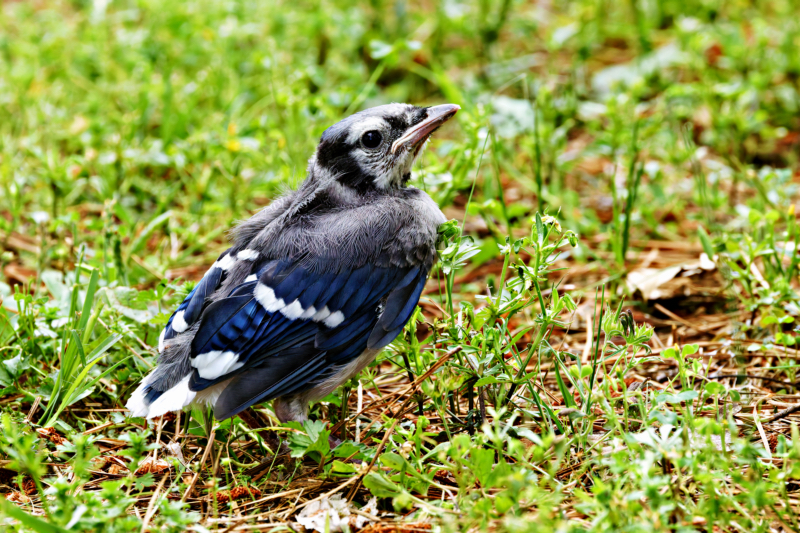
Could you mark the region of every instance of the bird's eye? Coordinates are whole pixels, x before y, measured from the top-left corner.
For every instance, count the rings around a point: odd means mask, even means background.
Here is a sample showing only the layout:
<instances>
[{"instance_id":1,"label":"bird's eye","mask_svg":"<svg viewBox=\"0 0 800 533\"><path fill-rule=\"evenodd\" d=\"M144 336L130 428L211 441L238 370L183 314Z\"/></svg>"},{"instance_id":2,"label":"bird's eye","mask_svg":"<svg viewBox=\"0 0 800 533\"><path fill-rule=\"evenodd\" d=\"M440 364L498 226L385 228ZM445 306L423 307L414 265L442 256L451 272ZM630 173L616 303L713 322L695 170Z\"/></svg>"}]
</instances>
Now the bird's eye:
<instances>
[{"instance_id":1,"label":"bird's eye","mask_svg":"<svg viewBox=\"0 0 800 533\"><path fill-rule=\"evenodd\" d=\"M375 130L371 130L366 132L362 135L361 140L362 145L366 148L371 149L377 148L381 144L382 140L382 136L380 132Z\"/></svg>"}]
</instances>

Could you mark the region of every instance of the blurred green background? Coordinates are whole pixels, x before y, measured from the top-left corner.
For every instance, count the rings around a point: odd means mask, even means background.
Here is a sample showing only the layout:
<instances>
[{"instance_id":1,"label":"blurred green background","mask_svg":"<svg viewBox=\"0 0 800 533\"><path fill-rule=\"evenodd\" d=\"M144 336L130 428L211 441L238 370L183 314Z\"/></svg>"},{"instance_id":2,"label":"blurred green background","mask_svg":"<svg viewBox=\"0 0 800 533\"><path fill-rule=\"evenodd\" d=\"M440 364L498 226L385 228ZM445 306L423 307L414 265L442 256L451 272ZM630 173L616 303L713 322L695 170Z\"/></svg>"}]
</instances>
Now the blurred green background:
<instances>
[{"instance_id":1,"label":"blurred green background","mask_svg":"<svg viewBox=\"0 0 800 533\"><path fill-rule=\"evenodd\" d=\"M612 250L625 203L625 176L633 160L647 163L631 217L632 238L681 239L695 235L696 220L711 228L730 223L740 205L754 200L760 208L786 207L792 192L791 173L771 168L797 168L800 124L800 25L794 0L762 1L661 0L489 1L254 2L240 1L164 2L99 0L92 2L4 2L0 24L0 236L7 245L1 261L11 284L46 268L70 270L80 244L111 281L138 284L157 279L175 267L209 264L221 249L225 230L301 179L322 130L353 111L394 100L424 105L454 101L463 107L458 123L437 135L421 164L414 183L425 187L451 216L460 216L474 178L478 182L468 229L481 238L499 235L538 209L560 210L563 223L587 237L599 235L599 252ZM691 169L702 162L703 185Z\"/></svg>"}]
</instances>

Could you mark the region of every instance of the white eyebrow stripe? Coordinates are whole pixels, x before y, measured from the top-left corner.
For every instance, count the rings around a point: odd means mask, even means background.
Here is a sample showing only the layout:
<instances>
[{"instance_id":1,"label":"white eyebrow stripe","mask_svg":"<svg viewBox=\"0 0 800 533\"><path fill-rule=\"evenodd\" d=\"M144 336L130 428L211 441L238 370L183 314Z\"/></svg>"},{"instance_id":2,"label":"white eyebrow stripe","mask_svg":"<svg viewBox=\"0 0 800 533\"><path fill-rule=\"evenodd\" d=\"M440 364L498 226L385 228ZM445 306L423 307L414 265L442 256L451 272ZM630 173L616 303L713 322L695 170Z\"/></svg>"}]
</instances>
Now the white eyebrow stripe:
<instances>
[{"instance_id":1,"label":"white eyebrow stripe","mask_svg":"<svg viewBox=\"0 0 800 533\"><path fill-rule=\"evenodd\" d=\"M352 125L347 138L347 144L357 144L364 132L372 130L380 130L383 134L388 127L387 121L379 117L368 117Z\"/></svg>"}]
</instances>

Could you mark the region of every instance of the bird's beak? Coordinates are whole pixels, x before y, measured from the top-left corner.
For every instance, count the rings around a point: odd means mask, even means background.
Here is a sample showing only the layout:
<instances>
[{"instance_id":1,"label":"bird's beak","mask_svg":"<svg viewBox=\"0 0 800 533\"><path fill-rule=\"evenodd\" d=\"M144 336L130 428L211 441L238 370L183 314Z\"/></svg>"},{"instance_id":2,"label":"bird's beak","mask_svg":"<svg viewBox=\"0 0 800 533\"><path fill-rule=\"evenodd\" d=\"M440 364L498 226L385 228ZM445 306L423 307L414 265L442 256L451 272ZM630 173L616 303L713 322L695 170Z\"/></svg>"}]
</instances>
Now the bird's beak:
<instances>
[{"instance_id":1,"label":"bird's beak","mask_svg":"<svg viewBox=\"0 0 800 533\"><path fill-rule=\"evenodd\" d=\"M411 149L422 145L433 132L452 117L460 110L460 106L453 104L445 104L427 108L427 116L423 121L408 129L405 134L393 143L391 149L392 154L396 153L401 147L407 147Z\"/></svg>"}]
</instances>

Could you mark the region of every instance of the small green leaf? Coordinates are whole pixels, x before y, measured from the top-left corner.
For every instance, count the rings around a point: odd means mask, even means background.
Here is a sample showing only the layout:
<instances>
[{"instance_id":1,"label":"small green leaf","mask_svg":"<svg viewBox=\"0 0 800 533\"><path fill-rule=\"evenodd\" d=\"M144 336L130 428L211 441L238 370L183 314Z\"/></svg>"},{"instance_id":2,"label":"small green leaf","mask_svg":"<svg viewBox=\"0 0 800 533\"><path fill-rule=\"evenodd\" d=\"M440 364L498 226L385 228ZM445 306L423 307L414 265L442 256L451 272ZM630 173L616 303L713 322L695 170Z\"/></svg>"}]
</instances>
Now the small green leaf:
<instances>
[{"instance_id":1,"label":"small green leaf","mask_svg":"<svg viewBox=\"0 0 800 533\"><path fill-rule=\"evenodd\" d=\"M698 226L698 234L704 251L710 260L713 260L714 254L713 246L710 238L708 234L702 226Z\"/></svg>"},{"instance_id":2,"label":"small green leaf","mask_svg":"<svg viewBox=\"0 0 800 533\"><path fill-rule=\"evenodd\" d=\"M778 318L774 316L770 315L768 316L763 316L760 321L762 327L764 327L778 323Z\"/></svg>"},{"instance_id":3,"label":"small green leaf","mask_svg":"<svg viewBox=\"0 0 800 533\"><path fill-rule=\"evenodd\" d=\"M28 363L22 360L22 354L18 354L18 355L12 358L3 361L3 365L9 376L11 380L15 380L20 377L23 371L29 367Z\"/></svg>"},{"instance_id":4,"label":"small green leaf","mask_svg":"<svg viewBox=\"0 0 800 533\"><path fill-rule=\"evenodd\" d=\"M681 351L681 355L684 357L697 353L699 349L699 345L697 344L690 344L684 346Z\"/></svg>"},{"instance_id":5,"label":"small green leaf","mask_svg":"<svg viewBox=\"0 0 800 533\"><path fill-rule=\"evenodd\" d=\"M495 455L494 450L482 448L475 448L471 453L473 471L475 474L478 480L484 488L488 488L489 479L492 474L495 465L494 464Z\"/></svg>"},{"instance_id":6,"label":"small green leaf","mask_svg":"<svg viewBox=\"0 0 800 533\"><path fill-rule=\"evenodd\" d=\"M487 376L480 379L475 383L475 387L480 387L486 385L501 383L501 380L494 376Z\"/></svg>"},{"instance_id":7,"label":"small green leaf","mask_svg":"<svg viewBox=\"0 0 800 533\"><path fill-rule=\"evenodd\" d=\"M297 458L312 454L319 454L318 460L330 454L330 445L329 441L330 431L326 429L326 423L323 421L306 420L302 426L302 430L306 433L294 432L290 433L288 445L291 451L291 456ZM289 426L299 429L299 427L291 424Z\"/></svg>"},{"instance_id":8,"label":"small green leaf","mask_svg":"<svg viewBox=\"0 0 800 533\"><path fill-rule=\"evenodd\" d=\"M396 453L389 452L381 455L380 460L383 465L394 470L403 470L404 468L408 468L408 464L405 458L400 455Z\"/></svg>"},{"instance_id":9,"label":"small green leaf","mask_svg":"<svg viewBox=\"0 0 800 533\"><path fill-rule=\"evenodd\" d=\"M570 420L574 420L586 417L586 414L582 411L578 409L574 408L566 408L564 409L560 409L557 413L559 417L565 416L569 417Z\"/></svg>"},{"instance_id":10,"label":"small green leaf","mask_svg":"<svg viewBox=\"0 0 800 533\"><path fill-rule=\"evenodd\" d=\"M66 533L67 530L52 524L32 515L27 513L11 503L7 502L5 498L0 498L0 513L17 520L27 528L37 533Z\"/></svg>"},{"instance_id":11,"label":"small green leaf","mask_svg":"<svg viewBox=\"0 0 800 533\"><path fill-rule=\"evenodd\" d=\"M535 216L535 223L537 235L537 243L542 244L544 240L544 231L543 222L540 214L537 212Z\"/></svg>"},{"instance_id":12,"label":"small green leaf","mask_svg":"<svg viewBox=\"0 0 800 533\"><path fill-rule=\"evenodd\" d=\"M369 472L363 481L364 486L368 488L373 495L379 498L385 498L396 497L403 491L399 486L382 474L375 472Z\"/></svg>"},{"instance_id":13,"label":"small green leaf","mask_svg":"<svg viewBox=\"0 0 800 533\"><path fill-rule=\"evenodd\" d=\"M662 357L665 358L677 358L677 351L673 348L672 347L665 349L662 353Z\"/></svg>"},{"instance_id":14,"label":"small green leaf","mask_svg":"<svg viewBox=\"0 0 800 533\"><path fill-rule=\"evenodd\" d=\"M692 390L688 390L675 394L661 393L656 396L656 403L662 403L677 404L679 403L691 401L697 398L699 394L697 391Z\"/></svg>"},{"instance_id":15,"label":"small green leaf","mask_svg":"<svg viewBox=\"0 0 800 533\"><path fill-rule=\"evenodd\" d=\"M331 468L331 472L335 473L346 474L357 474L358 472L354 465L351 463L345 463L338 460L334 460Z\"/></svg>"}]
</instances>

